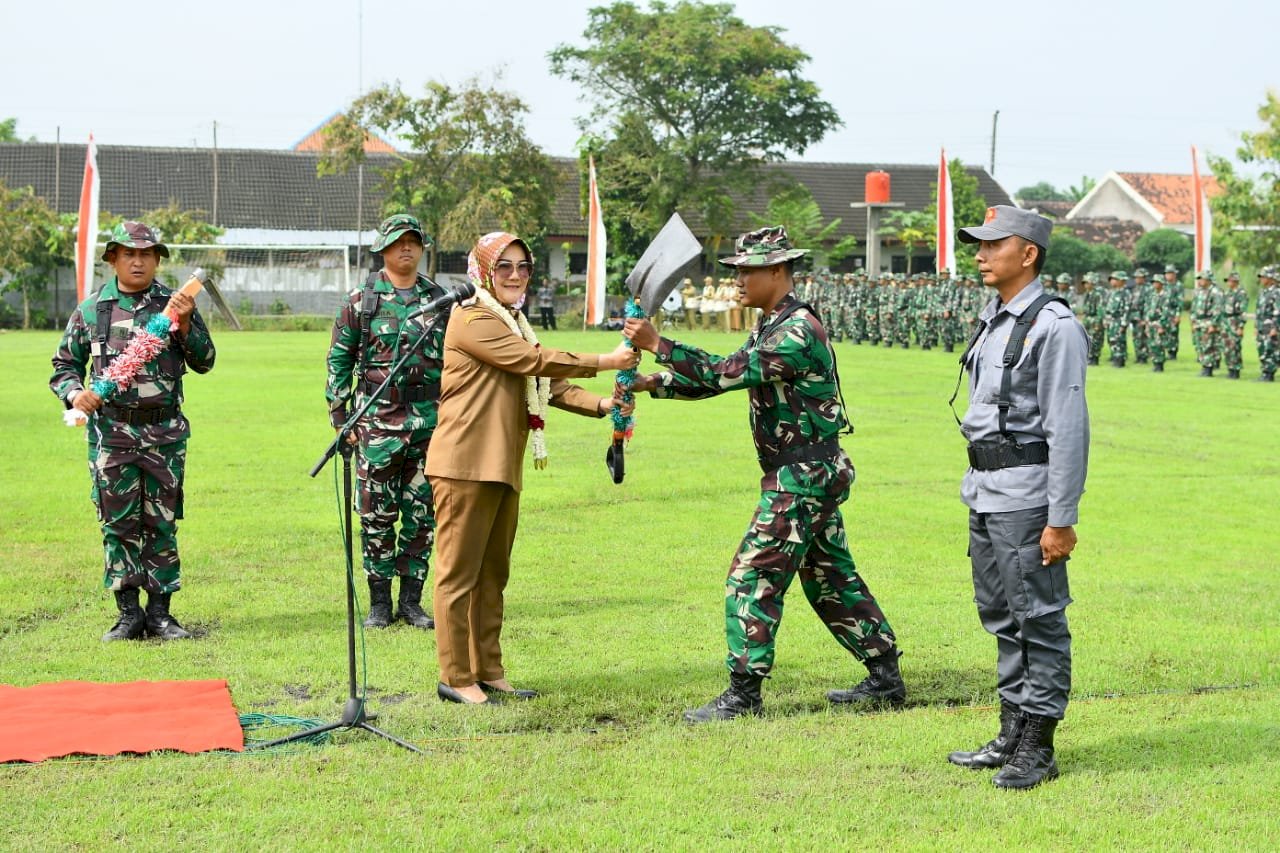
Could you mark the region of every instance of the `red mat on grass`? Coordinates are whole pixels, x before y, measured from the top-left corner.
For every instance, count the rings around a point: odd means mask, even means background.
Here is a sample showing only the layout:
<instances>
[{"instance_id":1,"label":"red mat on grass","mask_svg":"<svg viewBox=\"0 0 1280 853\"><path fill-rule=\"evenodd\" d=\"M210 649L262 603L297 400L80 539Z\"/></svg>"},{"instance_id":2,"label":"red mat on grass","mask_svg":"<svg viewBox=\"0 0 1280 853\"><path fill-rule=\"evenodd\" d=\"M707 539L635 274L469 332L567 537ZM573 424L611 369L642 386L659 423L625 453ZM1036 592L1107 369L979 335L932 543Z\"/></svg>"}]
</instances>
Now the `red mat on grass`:
<instances>
[{"instance_id":1,"label":"red mat on grass","mask_svg":"<svg viewBox=\"0 0 1280 853\"><path fill-rule=\"evenodd\" d=\"M0 762L24 761L33 762L72 754L115 755L126 752L143 753L155 750L174 750L193 753L216 749L244 750L243 732L225 680L102 683L69 681L24 687L0 685Z\"/></svg>"}]
</instances>

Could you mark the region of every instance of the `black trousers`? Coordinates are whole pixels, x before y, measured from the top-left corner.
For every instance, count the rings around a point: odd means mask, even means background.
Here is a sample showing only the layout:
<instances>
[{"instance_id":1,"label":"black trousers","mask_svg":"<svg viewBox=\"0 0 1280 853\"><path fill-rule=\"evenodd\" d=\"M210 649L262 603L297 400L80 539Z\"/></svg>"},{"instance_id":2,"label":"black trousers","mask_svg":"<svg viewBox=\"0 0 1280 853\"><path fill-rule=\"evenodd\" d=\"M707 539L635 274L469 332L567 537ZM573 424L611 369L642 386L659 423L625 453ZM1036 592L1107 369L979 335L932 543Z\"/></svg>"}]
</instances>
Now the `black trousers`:
<instances>
[{"instance_id":1,"label":"black trousers","mask_svg":"<svg viewBox=\"0 0 1280 853\"><path fill-rule=\"evenodd\" d=\"M1071 682L1071 648L1065 609L1070 602L1066 559L1043 567L1039 540L1047 521L1047 506L1034 509L999 513L969 512L970 550L976 606L982 626L997 639L997 688L1002 699L1021 708L1023 712L1061 719L1065 714Z\"/></svg>"}]
</instances>

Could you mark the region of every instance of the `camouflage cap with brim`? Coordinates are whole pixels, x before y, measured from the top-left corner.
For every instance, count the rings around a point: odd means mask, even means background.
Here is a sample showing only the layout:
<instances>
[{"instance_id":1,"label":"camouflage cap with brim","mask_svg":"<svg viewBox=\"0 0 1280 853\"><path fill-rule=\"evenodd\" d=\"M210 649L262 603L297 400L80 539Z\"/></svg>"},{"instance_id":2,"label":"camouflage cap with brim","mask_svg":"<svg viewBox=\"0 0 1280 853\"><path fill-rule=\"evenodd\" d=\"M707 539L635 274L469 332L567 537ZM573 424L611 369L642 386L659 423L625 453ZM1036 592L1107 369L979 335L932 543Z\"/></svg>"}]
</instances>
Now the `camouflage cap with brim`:
<instances>
[{"instance_id":1,"label":"camouflage cap with brim","mask_svg":"<svg viewBox=\"0 0 1280 853\"><path fill-rule=\"evenodd\" d=\"M1216 281L1214 274L1212 270L1206 269L1199 272L1196 277L1200 279L1206 280L1212 282Z\"/></svg>"},{"instance_id":2,"label":"camouflage cap with brim","mask_svg":"<svg viewBox=\"0 0 1280 853\"><path fill-rule=\"evenodd\" d=\"M134 221L125 221L116 225L113 229L102 256L102 261L109 261L108 255L118 246L124 246L138 249L155 248L160 257L167 258L171 255L166 245L162 243L156 231L143 223Z\"/></svg>"},{"instance_id":3,"label":"camouflage cap with brim","mask_svg":"<svg viewBox=\"0 0 1280 853\"><path fill-rule=\"evenodd\" d=\"M379 226L377 230L378 236L370 248L371 253L380 253L406 233L416 233L425 248L432 245L432 240L423 230L419 220L414 216L407 214L395 214L385 219Z\"/></svg>"},{"instance_id":4,"label":"camouflage cap with brim","mask_svg":"<svg viewBox=\"0 0 1280 853\"><path fill-rule=\"evenodd\" d=\"M1110 274L1110 278L1116 280L1125 281L1129 281L1129 275L1127 271L1121 270L1115 270Z\"/></svg>"},{"instance_id":5,"label":"camouflage cap with brim","mask_svg":"<svg viewBox=\"0 0 1280 853\"><path fill-rule=\"evenodd\" d=\"M1275 278L1280 277L1280 267L1273 265L1269 265L1262 268L1259 273L1259 277L1275 279Z\"/></svg>"},{"instance_id":6,"label":"camouflage cap with brim","mask_svg":"<svg viewBox=\"0 0 1280 853\"><path fill-rule=\"evenodd\" d=\"M1166 264L1164 270L1165 273L1173 273L1177 274L1179 271L1175 265L1171 264Z\"/></svg>"},{"instance_id":7,"label":"camouflage cap with brim","mask_svg":"<svg viewBox=\"0 0 1280 853\"><path fill-rule=\"evenodd\" d=\"M808 254L808 250L793 248L784 226L772 226L745 233L739 236L735 242L735 254L718 260L720 264L733 267L747 266L758 267L771 266L801 257Z\"/></svg>"}]
</instances>

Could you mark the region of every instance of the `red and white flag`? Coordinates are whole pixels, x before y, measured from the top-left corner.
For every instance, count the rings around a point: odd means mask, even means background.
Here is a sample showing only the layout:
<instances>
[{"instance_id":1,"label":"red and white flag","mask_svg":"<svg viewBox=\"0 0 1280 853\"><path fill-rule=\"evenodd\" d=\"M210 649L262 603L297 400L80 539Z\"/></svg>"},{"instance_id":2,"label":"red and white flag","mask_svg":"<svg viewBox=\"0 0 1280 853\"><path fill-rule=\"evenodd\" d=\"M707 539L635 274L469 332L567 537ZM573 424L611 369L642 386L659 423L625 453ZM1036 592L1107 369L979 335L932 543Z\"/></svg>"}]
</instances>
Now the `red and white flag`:
<instances>
[{"instance_id":1,"label":"red and white flag","mask_svg":"<svg viewBox=\"0 0 1280 853\"><path fill-rule=\"evenodd\" d=\"M1192 144L1191 149L1193 172L1193 211L1194 233L1194 267L1197 274L1211 267L1212 215L1198 167L1198 153L1196 147Z\"/></svg>"},{"instance_id":2,"label":"red and white flag","mask_svg":"<svg viewBox=\"0 0 1280 853\"><path fill-rule=\"evenodd\" d=\"M941 149L937 183L936 261L935 270L939 272L945 269L954 274L954 249L955 233L951 178L945 153L945 149Z\"/></svg>"},{"instance_id":3,"label":"red and white flag","mask_svg":"<svg viewBox=\"0 0 1280 853\"><path fill-rule=\"evenodd\" d=\"M593 157L589 157L589 210L588 233L588 254L584 317L584 325L589 326L601 325L605 320L606 264L607 241L599 197Z\"/></svg>"},{"instance_id":4,"label":"red and white flag","mask_svg":"<svg viewBox=\"0 0 1280 853\"><path fill-rule=\"evenodd\" d=\"M99 178L96 160L96 146L90 133L88 144L80 200L75 258L77 297L77 302L82 302L93 289L93 279L95 264L95 252L98 233L99 205Z\"/></svg>"}]
</instances>

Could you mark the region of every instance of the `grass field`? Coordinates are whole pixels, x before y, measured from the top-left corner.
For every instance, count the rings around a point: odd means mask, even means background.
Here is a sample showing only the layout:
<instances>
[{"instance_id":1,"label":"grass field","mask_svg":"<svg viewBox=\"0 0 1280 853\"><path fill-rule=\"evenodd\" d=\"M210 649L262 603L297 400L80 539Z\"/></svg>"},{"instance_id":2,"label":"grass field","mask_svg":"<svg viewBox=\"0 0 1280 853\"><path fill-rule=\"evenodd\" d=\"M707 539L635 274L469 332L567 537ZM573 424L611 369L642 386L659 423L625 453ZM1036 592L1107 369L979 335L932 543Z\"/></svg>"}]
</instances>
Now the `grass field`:
<instances>
[{"instance_id":1,"label":"grass field","mask_svg":"<svg viewBox=\"0 0 1280 853\"><path fill-rule=\"evenodd\" d=\"M613 486L604 467L606 424L553 411L548 428L551 468L527 474L503 639L512 682L544 691L537 702L473 709L439 703L433 635L401 626L366 636L370 703L380 726L425 748L423 758L361 732L338 733L329 745L239 756L174 754L0 766L0 848L145 847L374 849L400 845L448 848L823 849L1275 849L1280 846L1280 577L1276 535L1280 492L1280 386L1199 378L1189 343L1161 377L1140 366L1090 369L1093 452L1072 573L1075 695L1058 737L1061 779L1026 794L992 789L990 776L949 766L946 752L979 745L994 733L994 643L977 624L965 555L966 511L957 496L965 450L946 403L956 378L953 356L841 345L837 346L856 435L844 441L860 474L845 513L855 558L898 633L911 697L906 711L858 715L827 709L823 691L858 680L863 671L833 643L793 587L763 718L690 729L677 716L723 689L722 577L758 494L743 394L693 404L642 399L625 484ZM182 531L184 589L174 597L174 614L202 638L173 644L98 641L114 617L110 596L100 589L100 542L88 494L83 431L64 428L46 384L55 334L0 334L0 603L0 682L22 685L58 680L227 678L239 711L335 719L346 694L342 555L331 468L314 481L305 475L330 438L322 397L325 333L220 333L217 369L186 381L192 428ZM550 347L599 351L614 346L614 334L561 332L544 336ZM727 352L737 336L692 332L690 341ZM1252 351L1246 352L1246 380L1258 375Z\"/></svg>"}]
</instances>

